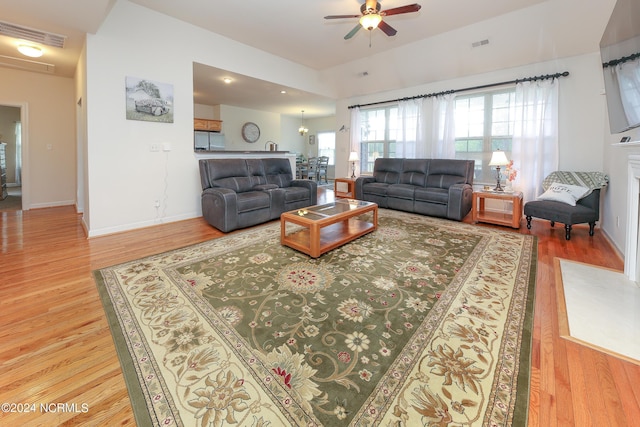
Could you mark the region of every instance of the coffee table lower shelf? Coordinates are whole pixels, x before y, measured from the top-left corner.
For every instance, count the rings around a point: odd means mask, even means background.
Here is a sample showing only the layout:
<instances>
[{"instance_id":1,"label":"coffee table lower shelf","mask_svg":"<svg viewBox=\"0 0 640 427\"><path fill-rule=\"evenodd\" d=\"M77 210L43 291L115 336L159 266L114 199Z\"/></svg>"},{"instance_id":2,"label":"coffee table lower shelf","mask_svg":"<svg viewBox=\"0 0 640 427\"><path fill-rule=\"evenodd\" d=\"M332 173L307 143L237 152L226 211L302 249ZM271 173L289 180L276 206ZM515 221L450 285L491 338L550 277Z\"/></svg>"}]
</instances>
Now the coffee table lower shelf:
<instances>
[{"instance_id":1,"label":"coffee table lower shelf","mask_svg":"<svg viewBox=\"0 0 640 427\"><path fill-rule=\"evenodd\" d=\"M373 231L376 227L371 223L362 221L355 219L350 219L345 221L326 226L319 229L319 238L315 247L315 239L311 239L311 236L314 232L309 228L304 228L298 231L287 234L281 239L281 243L292 248L300 251L312 257L316 258L329 251L356 239L369 232Z\"/></svg>"},{"instance_id":2,"label":"coffee table lower shelf","mask_svg":"<svg viewBox=\"0 0 640 427\"><path fill-rule=\"evenodd\" d=\"M302 216L297 215L295 211L282 214L281 219L281 244L293 248L310 256L316 258L325 253L377 229L377 205L371 205L357 210L357 212L348 212L314 221ZM368 212L373 212L373 217L371 222L360 219L356 217ZM295 224L302 227L298 230L287 232L287 223Z\"/></svg>"}]
</instances>

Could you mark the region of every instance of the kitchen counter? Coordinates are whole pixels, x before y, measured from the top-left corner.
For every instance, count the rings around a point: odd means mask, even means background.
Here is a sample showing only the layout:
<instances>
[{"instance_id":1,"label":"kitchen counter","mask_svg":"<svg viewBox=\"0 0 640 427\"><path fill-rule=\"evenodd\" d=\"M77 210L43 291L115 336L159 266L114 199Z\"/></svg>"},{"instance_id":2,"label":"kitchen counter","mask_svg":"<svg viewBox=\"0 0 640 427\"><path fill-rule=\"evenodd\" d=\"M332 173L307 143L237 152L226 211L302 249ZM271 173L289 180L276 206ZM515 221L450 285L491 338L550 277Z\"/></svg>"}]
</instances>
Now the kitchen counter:
<instances>
[{"instance_id":1,"label":"kitchen counter","mask_svg":"<svg viewBox=\"0 0 640 427\"><path fill-rule=\"evenodd\" d=\"M195 153L209 154L210 153L221 154L230 153L235 154L239 153L246 154L256 154L254 153L263 154L285 154L290 152L288 151L277 151L255 150L196 150Z\"/></svg>"},{"instance_id":2,"label":"kitchen counter","mask_svg":"<svg viewBox=\"0 0 640 427\"><path fill-rule=\"evenodd\" d=\"M278 157L280 158L285 157L290 161L292 173L295 178L296 162L296 154L288 151L272 151L250 150L214 150L212 151L198 150L194 152L196 159L223 158L269 158Z\"/></svg>"}]
</instances>

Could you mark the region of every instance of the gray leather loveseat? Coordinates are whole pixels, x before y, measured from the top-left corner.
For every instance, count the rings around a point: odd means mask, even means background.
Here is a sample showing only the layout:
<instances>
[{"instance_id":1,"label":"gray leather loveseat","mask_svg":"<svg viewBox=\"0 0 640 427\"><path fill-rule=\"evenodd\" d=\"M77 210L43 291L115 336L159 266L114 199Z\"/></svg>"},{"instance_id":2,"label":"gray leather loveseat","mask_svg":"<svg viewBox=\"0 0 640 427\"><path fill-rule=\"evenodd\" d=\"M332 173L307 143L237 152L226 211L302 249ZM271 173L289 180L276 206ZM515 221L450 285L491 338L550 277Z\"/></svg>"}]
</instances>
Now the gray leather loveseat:
<instances>
[{"instance_id":1,"label":"gray leather loveseat","mask_svg":"<svg viewBox=\"0 0 640 427\"><path fill-rule=\"evenodd\" d=\"M355 195L357 199L374 202L383 208L389 208L460 221L471 211L472 203L474 168L475 162L471 160L437 159L411 159L379 158L375 160L373 176L362 176L357 178L355 186Z\"/></svg>"},{"instance_id":2,"label":"gray leather loveseat","mask_svg":"<svg viewBox=\"0 0 640 427\"><path fill-rule=\"evenodd\" d=\"M283 212L317 204L317 183L311 180L293 179L290 162L285 158L267 158L263 159L200 159L199 164L201 182L203 190L201 198L203 215L209 224L224 232L255 225L279 218Z\"/></svg>"}]
</instances>

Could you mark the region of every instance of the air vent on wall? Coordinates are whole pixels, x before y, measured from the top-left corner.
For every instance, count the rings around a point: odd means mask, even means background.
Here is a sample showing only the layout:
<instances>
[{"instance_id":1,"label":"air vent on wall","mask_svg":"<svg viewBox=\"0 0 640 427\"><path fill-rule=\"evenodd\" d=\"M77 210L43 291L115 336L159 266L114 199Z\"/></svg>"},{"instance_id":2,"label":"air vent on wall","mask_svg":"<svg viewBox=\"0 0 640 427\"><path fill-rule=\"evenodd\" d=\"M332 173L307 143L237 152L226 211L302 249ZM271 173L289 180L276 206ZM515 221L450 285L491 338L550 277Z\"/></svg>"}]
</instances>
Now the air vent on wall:
<instances>
[{"instance_id":1,"label":"air vent on wall","mask_svg":"<svg viewBox=\"0 0 640 427\"><path fill-rule=\"evenodd\" d=\"M60 35L26 27L20 26L6 22L0 21L0 35L31 41L54 47L63 48L66 40L66 36Z\"/></svg>"},{"instance_id":2,"label":"air vent on wall","mask_svg":"<svg viewBox=\"0 0 640 427\"><path fill-rule=\"evenodd\" d=\"M488 39L485 39L483 40L472 43L472 47L474 48L490 44Z\"/></svg>"}]
</instances>

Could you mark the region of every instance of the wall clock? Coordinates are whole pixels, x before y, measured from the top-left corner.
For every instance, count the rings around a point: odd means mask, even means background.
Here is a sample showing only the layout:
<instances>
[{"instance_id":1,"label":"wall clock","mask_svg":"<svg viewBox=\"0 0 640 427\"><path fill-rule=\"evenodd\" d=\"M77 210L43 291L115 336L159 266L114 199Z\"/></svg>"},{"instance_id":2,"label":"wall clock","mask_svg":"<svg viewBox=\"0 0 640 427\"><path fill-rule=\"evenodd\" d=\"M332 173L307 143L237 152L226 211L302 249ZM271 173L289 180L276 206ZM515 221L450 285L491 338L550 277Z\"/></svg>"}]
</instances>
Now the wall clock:
<instances>
[{"instance_id":1,"label":"wall clock","mask_svg":"<svg viewBox=\"0 0 640 427\"><path fill-rule=\"evenodd\" d=\"M260 135L260 129L256 123L250 122L246 122L243 126L241 131L242 137L246 142L251 143L255 143L259 139Z\"/></svg>"}]
</instances>

